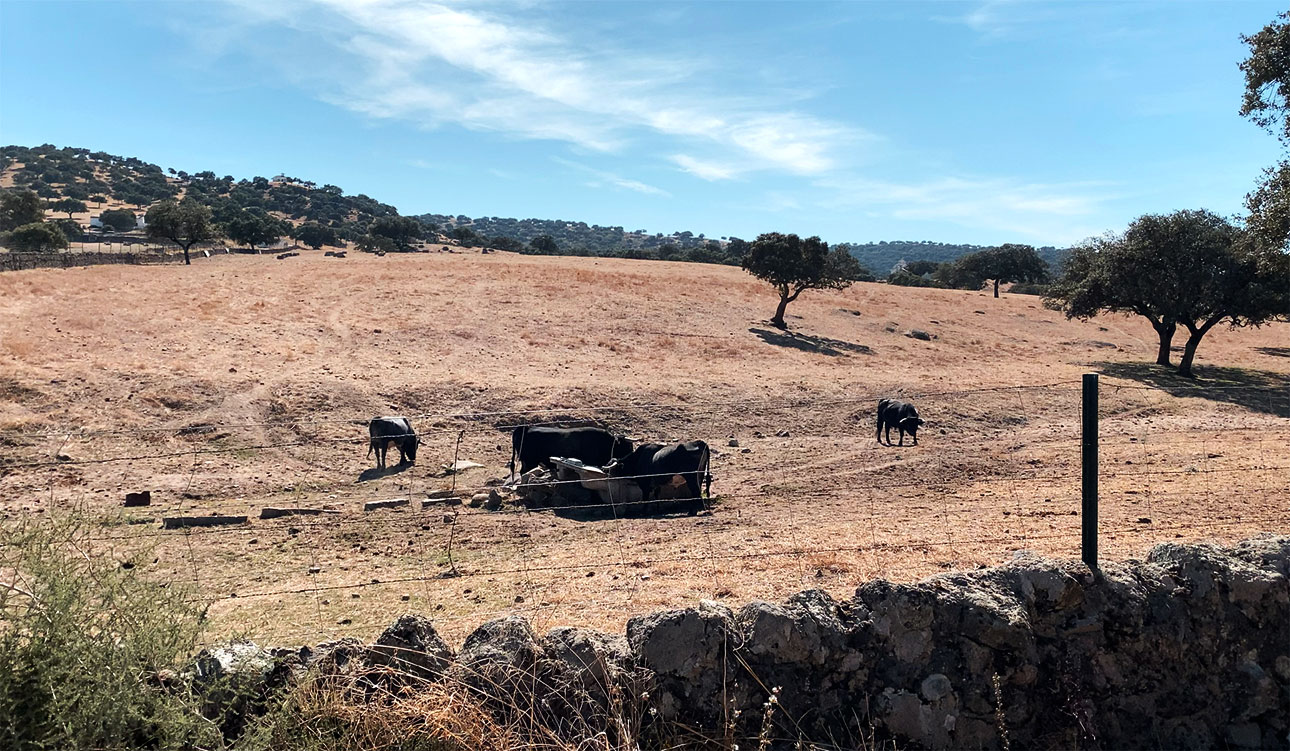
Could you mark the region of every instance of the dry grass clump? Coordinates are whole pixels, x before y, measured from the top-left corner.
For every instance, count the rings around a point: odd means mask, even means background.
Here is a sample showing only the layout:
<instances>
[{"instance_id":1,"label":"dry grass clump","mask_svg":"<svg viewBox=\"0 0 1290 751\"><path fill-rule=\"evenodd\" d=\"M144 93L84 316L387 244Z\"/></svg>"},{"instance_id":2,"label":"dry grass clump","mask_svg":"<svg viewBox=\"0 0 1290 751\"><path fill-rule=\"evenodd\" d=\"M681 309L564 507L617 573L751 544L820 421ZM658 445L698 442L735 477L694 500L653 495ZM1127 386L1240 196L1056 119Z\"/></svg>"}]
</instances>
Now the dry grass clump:
<instances>
[{"instance_id":1,"label":"dry grass clump","mask_svg":"<svg viewBox=\"0 0 1290 751\"><path fill-rule=\"evenodd\" d=\"M248 749L283 749L305 751L378 751L389 749L404 751L505 751L535 747L530 739L524 739L517 729L502 726L462 689L439 683L425 685L406 695L387 695L374 701L356 701L351 692L324 678L312 678L287 694L281 706L265 718L239 745Z\"/></svg>"}]
</instances>

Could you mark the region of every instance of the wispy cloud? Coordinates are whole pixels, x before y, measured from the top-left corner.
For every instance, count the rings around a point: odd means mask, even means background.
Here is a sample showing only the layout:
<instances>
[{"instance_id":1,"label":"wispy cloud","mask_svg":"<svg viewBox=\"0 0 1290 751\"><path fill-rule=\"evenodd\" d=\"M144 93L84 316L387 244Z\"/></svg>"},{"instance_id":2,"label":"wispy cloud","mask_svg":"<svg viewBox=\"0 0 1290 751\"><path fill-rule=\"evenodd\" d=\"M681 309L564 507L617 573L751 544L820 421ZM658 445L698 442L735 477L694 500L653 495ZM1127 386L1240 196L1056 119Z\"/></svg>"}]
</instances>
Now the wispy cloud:
<instances>
[{"instance_id":1,"label":"wispy cloud","mask_svg":"<svg viewBox=\"0 0 1290 751\"><path fill-rule=\"evenodd\" d=\"M674 154L669 159L683 171L705 180L712 181L731 180L738 175L740 171L738 167L732 164L725 164L712 161L703 160L684 154Z\"/></svg>"},{"instance_id":2,"label":"wispy cloud","mask_svg":"<svg viewBox=\"0 0 1290 751\"><path fill-rule=\"evenodd\" d=\"M601 183L644 194L665 197L671 197L670 193L658 187L633 179L623 177L614 173L598 169L570 160L558 157L552 157L553 161L581 172L594 176L598 182L588 184L594 187L600 187Z\"/></svg>"},{"instance_id":3,"label":"wispy cloud","mask_svg":"<svg viewBox=\"0 0 1290 751\"><path fill-rule=\"evenodd\" d=\"M294 0L266 5L248 0L232 0L260 23L294 28L352 63L351 71L325 83L321 95L330 102L373 117L409 119L431 127L448 123L525 138L557 139L596 151L615 151L642 134L664 135L679 143L719 150L748 169L769 169L803 175L821 174L835 167L851 142L868 136L862 130L784 108L785 102L730 96L693 76L694 61L651 56L544 28L540 19L508 7L512 15L499 14L489 5L451 5L423 0Z\"/></svg>"},{"instance_id":4,"label":"wispy cloud","mask_svg":"<svg viewBox=\"0 0 1290 751\"><path fill-rule=\"evenodd\" d=\"M1015 36L1043 23L1054 21L1067 11L1084 14L1088 6L1080 5L1077 10L1060 8L1053 4L1041 3L1034 0L984 0L965 13L954 16L935 16L934 20L947 23L962 24L983 37L993 39Z\"/></svg>"},{"instance_id":5,"label":"wispy cloud","mask_svg":"<svg viewBox=\"0 0 1290 751\"><path fill-rule=\"evenodd\" d=\"M1041 184L1001 178L976 178L946 177L923 182L899 183L859 178L824 179L815 184L830 195L822 201L835 209L858 209L907 220L945 221L963 226L1011 233L1046 242L1073 242L1099 231L1092 223L1103 203L1111 198L1104 183Z\"/></svg>"}]
</instances>

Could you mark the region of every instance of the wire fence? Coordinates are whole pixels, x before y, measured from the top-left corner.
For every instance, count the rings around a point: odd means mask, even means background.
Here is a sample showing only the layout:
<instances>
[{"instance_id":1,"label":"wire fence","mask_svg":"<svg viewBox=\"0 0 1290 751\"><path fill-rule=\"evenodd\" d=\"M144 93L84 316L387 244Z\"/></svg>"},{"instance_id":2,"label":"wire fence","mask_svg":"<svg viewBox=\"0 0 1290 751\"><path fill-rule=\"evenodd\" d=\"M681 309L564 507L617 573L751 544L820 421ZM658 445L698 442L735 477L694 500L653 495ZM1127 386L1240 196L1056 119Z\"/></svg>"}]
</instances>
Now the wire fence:
<instances>
[{"instance_id":1,"label":"wire fence","mask_svg":"<svg viewBox=\"0 0 1290 751\"><path fill-rule=\"evenodd\" d=\"M417 464L378 469L362 464L369 417L355 416L0 431L0 489L9 526L78 519L74 545L191 589L192 600L207 606L212 637L247 631L272 638L318 641L380 630L399 609L425 612L453 634L497 614L522 613L541 625L566 621L608 628L643 610L704 599L773 599L816 586L841 594L872 577L904 579L1000 561L1021 548L1074 557L1081 541L1080 387L1077 382L904 392L928 420L916 445L881 446L872 433L878 393L822 399L782 398L633 402L410 414L421 444ZM1182 539L1225 539L1290 529L1290 418L1281 410L1286 394L1255 388L1228 389L1212 409L1196 410L1181 401L1191 396L1131 384L1104 388L1101 403L1101 535L1104 558L1141 554L1153 544ZM539 505L509 491L512 431L521 426L588 425L664 444L702 437L711 447L712 496L697 515L686 514L687 492L663 506L649 498ZM162 516L239 522L225 526L162 528ZM152 505L123 509L122 491L150 489ZM255 518L266 507L318 512L270 519ZM635 472L618 481L672 479L670 472ZM582 479L544 479L548 491L582 485ZM462 458L484 466L462 471ZM407 501L395 508L369 502Z\"/></svg>"}]
</instances>

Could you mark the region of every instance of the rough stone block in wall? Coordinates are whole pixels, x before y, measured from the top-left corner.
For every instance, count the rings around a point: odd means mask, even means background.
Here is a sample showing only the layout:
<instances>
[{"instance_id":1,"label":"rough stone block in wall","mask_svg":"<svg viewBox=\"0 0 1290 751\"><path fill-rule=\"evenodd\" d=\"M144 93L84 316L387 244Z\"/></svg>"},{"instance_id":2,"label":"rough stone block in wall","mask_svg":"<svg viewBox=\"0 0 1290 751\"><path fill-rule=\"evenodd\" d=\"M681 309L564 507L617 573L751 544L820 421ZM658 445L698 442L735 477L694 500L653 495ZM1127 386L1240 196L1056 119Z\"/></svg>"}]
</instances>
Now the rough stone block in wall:
<instances>
[{"instance_id":1,"label":"rough stone block in wall","mask_svg":"<svg viewBox=\"0 0 1290 751\"><path fill-rule=\"evenodd\" d=\"M912 584L869 581L843 602L817 590L800 593L781 604L754 602L735 610L716 602L631 618L624 637L577 629L557 629L541 638L517 615L488 622L473 633L456 656L433 639L434 668L475 691L490 709L503 717L536 717L569 739L619 738L625 729L612 718L641 717L637 740L677 738L677 729L718 739L733 735L742 746L755 747L772 689L776 689L772 736L792 746L816 741L829 747L879 747L890 741L899 749L1000 749L1002 724L1011 748L1290 748L1290 537L1263 536L1228 547L1168 544L1156 547L1144 561L1108 562L1096 573L1077 561L1054 561L1023 553L998 568L940 575Z\"/></svg>"}]
</instances>

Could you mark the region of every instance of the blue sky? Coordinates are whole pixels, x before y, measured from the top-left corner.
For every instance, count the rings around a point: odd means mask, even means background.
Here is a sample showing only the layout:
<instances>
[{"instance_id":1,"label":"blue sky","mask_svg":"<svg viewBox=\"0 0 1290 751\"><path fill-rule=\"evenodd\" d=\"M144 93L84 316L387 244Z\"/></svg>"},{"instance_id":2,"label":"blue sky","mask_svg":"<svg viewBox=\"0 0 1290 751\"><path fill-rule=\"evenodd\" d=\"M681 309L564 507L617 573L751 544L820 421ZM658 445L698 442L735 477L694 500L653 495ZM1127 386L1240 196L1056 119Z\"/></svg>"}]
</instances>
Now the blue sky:
<instances>
[{"instance_id":1,"label":"blue sky","mask_svg":"<svg viewBox=\"0 0 1290 751\"><path fill-rule=\"evenodd\" d=\"M474 2L440 3L417 0L44 1L2 0L0 4L0 142L84 147L143 158L166 167L246 177L284 173L371 195L406 212L573 219L628 228L750 238L765 230L817 234L829 242L922 239L950 242L1064 244L1125 225L1138 214L1202 207L1234 215L1261 170L1279 155L1275 140L1238 116L1244 33L1254 33L1284 9L1281 2L788 2Z\"/></svg>"}]
</instances>

